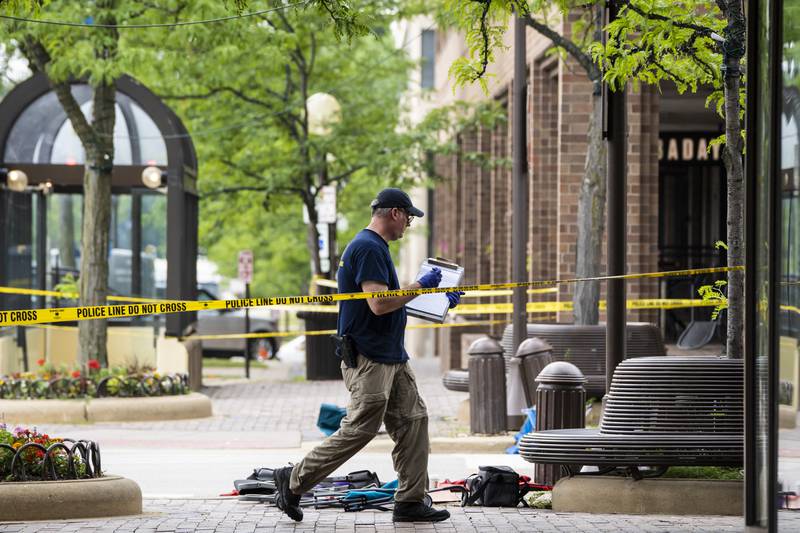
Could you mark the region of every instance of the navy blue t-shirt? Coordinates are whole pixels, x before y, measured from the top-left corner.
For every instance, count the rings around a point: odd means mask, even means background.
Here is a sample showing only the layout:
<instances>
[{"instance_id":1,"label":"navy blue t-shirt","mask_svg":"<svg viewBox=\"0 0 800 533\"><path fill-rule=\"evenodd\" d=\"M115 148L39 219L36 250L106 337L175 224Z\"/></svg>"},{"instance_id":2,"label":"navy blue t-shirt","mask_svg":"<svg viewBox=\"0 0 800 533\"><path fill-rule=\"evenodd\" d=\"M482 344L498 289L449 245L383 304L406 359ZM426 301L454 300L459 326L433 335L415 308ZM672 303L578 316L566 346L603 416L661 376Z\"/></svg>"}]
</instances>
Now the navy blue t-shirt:
<instances>
[{"instance_id":1,"label":"navy blue t-shirt","mask_svg":"<svg viewBox=\"0 0 800 533\"><path fill-rule=\"evenodd\" d=\"M337 330L339 335L347 334L352 337L359 353L374 361L384 363L402 363L409 359L404 347L404 335L407 318L405 307L380 316L375 315L370 309L366 299L340 301ZM389 290L399 289L399 283L387 242L377 233L367 228L358 233L345 249L337 274L338 288L340 293L362 292L361 284L366 281L373 281L386 284Z\"/></svg>"}]
</instances>

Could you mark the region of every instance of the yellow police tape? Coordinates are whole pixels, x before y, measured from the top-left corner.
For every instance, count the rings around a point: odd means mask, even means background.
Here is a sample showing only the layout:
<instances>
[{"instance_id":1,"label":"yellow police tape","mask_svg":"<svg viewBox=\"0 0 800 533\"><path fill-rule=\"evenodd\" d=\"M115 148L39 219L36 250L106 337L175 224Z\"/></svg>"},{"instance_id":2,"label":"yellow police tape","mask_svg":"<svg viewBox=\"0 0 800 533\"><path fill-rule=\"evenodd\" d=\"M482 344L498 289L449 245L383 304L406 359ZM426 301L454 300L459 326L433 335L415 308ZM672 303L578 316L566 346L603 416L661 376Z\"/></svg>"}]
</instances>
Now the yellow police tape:
<instances>
[{"instance_id":1,"label":"yellow police tape","mask_svg":"<svg viewBox=\"0 0 800 533\"><path fill-rule=\"evenodd\" d=\"M36 296L45 296L68 299L78 299L80 294L76 293L45 290L7 287L0 286L0 293L7 294L16 294ZM126 296L116 296L112 295L107 297L107 300L113 301L130 302L146 302L150 303L157 302L168 302L174 300L159 299L138 297Z\"/></svg>"},{"instance_id":2,"label":"yellow police tape","mask_svg":"<svg viewBox=\"0 0 800 533\"><path fill-rule=\"evenodd\" d=\"M513 294L513 290L507 290L496 289L492 290L477 290L468 292L461 298L471 298L497 296L509 296ZM330 288L338 289L338 285L336 281L318 277L314 277L312 282L318 285ZM527 294L536 294L555 293L559 290L555 287L548 287L550 288L536 289L531 289L527 290Z\"/></svg>"},{"instance_id":3,"label":"yellow police tape","mask_svg":"<svg viewBox=\"0 0 800 533\"><path fill-rule=\"evenodd\" d=\"M660 272L555 280L473 285L444 288L389 290L385 291L280 297L267 297L243 299L204 301L161 301L150 303L138 303L43 309L28 309L0 311L0 326L21 325L127 317L221 309L233 309L253 307L278 306L317 303L328 304L343 301L373 298L385 298L450 292L454 290L469 291L522 288L527 287L538 288L563 283L573 283L591 281L641 279L719 273L744 269L740 266L733 267L719 267Z\"/></svg>"},{"instance_id":4,"label":"yellow police tape","mask_svg":"<svg viewBox=\"0 0 800 533\"><path fill-rule=\"evenodd\" d=\"M705 300L697 299L636 299L626 301L626 309L672 309L696 307L715 307L725 301L716 299ZM513 303L500 303L498 304L462 304L448 313L455 315L498 314L509 314L513 312ZM573 311L573 303L569 301L561 301L559 302L528 302L526 308L527 313L545 313L569 311ZM600 310L606 310L606 301L602 299L599 303Z\"/></svg>"}]
</instances>

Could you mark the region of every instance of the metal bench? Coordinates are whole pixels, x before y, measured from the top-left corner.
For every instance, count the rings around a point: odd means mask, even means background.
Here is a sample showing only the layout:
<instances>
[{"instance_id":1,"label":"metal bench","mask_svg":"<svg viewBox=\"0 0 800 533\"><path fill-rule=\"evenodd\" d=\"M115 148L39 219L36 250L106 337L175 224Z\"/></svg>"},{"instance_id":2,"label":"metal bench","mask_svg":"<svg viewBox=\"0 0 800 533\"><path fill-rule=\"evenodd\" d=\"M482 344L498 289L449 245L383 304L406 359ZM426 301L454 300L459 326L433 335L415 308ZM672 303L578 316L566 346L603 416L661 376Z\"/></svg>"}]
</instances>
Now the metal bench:
<instances>
[{"instance_id":1,"label":"metal bench","mask_svg":"<svg viewBox=\"0 0 800 533\"><path fill-rule=\"evenodd\" d=\"M445 388L449 390L463 392L469 392L469 374L468 370L460 369L447 371L442 378L442 381Z\"/></svg>"},{"instance_id":2,"label":"metal bench","mask_svg":"<svg viewBox=\"0 0 800 533\"><path fill-rule=\"evenodd\" d=\"M553 347L553 360L558 361L567 361L578 366L588 380L586 387L588 396L602 397L605 393L605 354L606 328L605 324L593 325L551 324L527 324L527 338L538 337ZM627 323L626 358L635 358L649 356L666 356L666 350L661 332L655 325L648 323ZM501 343L507 363L513 355L513 326L509 325L505 328Z\"/></svg>"},{"instance_id":3,"label":"metal bench","mask_svg":"<svg viewBox=\"0 0 800 533\"><path fill-rule=\"evenodd\" d=\"M583 465L597 466L602 474L621 468L637 479L641 477L640 466L657 467L652 474L659 475L670 466L741 466L743 462L744 389L742 360L708 356L686 357L647 357L625 360L616 368L599 429L579 429L540 431L527 434L520 440L520 453L527 461L543 464L561 464L570 476L578 473Z\"/></svg>"}]
</instances>

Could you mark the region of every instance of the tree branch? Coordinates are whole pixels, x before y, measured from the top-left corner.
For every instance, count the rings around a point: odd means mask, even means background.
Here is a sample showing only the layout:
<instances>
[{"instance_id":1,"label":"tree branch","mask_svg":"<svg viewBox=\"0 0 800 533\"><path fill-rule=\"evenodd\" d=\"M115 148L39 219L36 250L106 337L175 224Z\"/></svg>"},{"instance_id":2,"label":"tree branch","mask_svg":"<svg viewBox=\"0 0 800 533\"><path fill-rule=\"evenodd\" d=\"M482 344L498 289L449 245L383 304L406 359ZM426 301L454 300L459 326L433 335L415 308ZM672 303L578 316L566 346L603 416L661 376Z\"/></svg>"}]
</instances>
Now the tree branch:
<instances>
[{"instance_id":1,"label":"tree branch","mask_svg":"<svg viewBox=\"0 0 800 533\"><path fill-rule=\"evenodd\" d=\"M338 182L348 177L354 173L366 167L367 166L363 164L359 164L352 167L343 173L328 180L328 183L334 182Z\"/></svg>"},{"instance_id":2,"label":"tree branch","mask_svg":"<svg viewBox=\"0 0 800 533\"><path fill-rule=\"evenodd\" d=\"M180 100L207 99L222 93L227 92L246 102L272 110L275 109L274 105L259 99L248 96L242 90L227 86L211 88L206 93L188 94L158 94L160 98L168 100Z\"/></svg>"},{"instance_id":3,"label":"tree branch","mask_svg":"<svg viewBox=\"0 0 800 533\"><path fill-rule=\"evenodd\" d=\"M596 81L600 79L602 75L598 67L594 64L590 55L582 51L578 45L541 22L529 15L526 19L526 24L551 41L554 45L563 49L568 53L583 67L591 81Z\"/></svg>"},{"instance_id":4,"label":"tree branch","mask_svg":"<svg viewBox=\"0 0 800 533\"><path fill-rule=\"evenodd\" d=\"M260 181L269 181L269 178L251 170L245 168L237 164L230 160L222 159L221 162L227 166L249 177L254 178ZM264 186L263 190L268 190L272 192L279 191L290 193L299 193L301 194L305 192L301 187L286 187ZM262 190L258 188L253 189L254 190Z\"/></svg>"},{"instance_id":5,"label":"tree branch","mask_svg":"<svg viewBox=\"0 0 800 533\"><path fill-rule=\"evenodd\" d=\"M84 147L95 145L97 140L95 132L83 113L78 103L72 95L69 81L56 82L48 75L48 81L55 93L74 129ZM36 70L46 74L46 69L51 60L50 56L43 44L37 39L29 35L24 38L24 44L20 47L23 53Z\"/></svg>"},{"instance_id":6,"label":"tree branch","mask_svg":"<svg viewBox=\"0 0 800 533\"><path fill-rule=\"evenodd\" d=\"M690 85L685 79L678 75L672 72L665 67L651 55L651 60L654 65L672 79L677 81L684 85Z\"/></svg>"},{"instance_id":7,"label":"tree branch","mask_svg":"<svg viewBox=\"0 0 800 533\"><path fill-rule=\"evenodd\" d=\"M491 0L473 0L483 3L483 8L480 20L480 31L483 41L483 46L481 52L481 70L473 78L473 82L483 77L487 70L489 58L489 40L487 23L488 12L491 4Z\"/></svg>"},{"instance_id":8,"label":"tree branch","mask_svg":"<svg viewBox=\"0 0 800 533\"><path fill-rule=\"evenodd\" d=\"M643 17L650 20L657 20L669 22L673 25L680 28L693 30L704 36L710 36L714 29L707 27L695 24L676 21L666 16L645 11L637 6L634 5L631 0L622 0L621 3L629 9ZM718 0L718 6L720 3Z\"/></svg>"},{"instance_id":9,"label":"tree branch","mask_svg":"<svg viewBox=\"0 0 800 533\"><path fill-rule=\"evenodd\" d=\"M201 196L201 198L206 198L214 196L239 192L248 191L254 191L258 192L269 191L272 189L267 186L240 186L238 187L228 187L207 192L204 192Z\"/></svg>"}]
</instances>

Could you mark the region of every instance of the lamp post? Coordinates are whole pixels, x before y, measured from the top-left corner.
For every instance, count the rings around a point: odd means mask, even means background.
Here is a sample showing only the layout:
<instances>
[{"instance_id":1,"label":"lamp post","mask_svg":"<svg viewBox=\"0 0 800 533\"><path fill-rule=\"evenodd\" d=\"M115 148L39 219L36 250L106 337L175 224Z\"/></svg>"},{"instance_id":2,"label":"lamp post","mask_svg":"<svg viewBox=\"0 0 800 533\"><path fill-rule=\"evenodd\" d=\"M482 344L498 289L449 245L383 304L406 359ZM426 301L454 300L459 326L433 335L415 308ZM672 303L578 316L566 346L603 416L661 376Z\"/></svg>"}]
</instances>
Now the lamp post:
<instances>
[{"instance_id":1,"label":"lamp post","mask_svg":"<svg viewBox=\"0 0 800 533\"><path fill-rule=\"evenodd\" d=\"M309 134L323 137L329 135L333 127L341 121L341 106L335 97L326 93L315 93L308 98L306 102L308 128ZM335 185L332 194L325 195L328 202L327 210L321 208L318 202L317 207L318 223L327 224L328 258L328 278L332 280L335 276L335 267L337 263L336 250L336 204ZM322 157L322 164L319 177L318 186L322 188L328 184L328 152L323 152Z\"/></svg>"}]
</instances>

